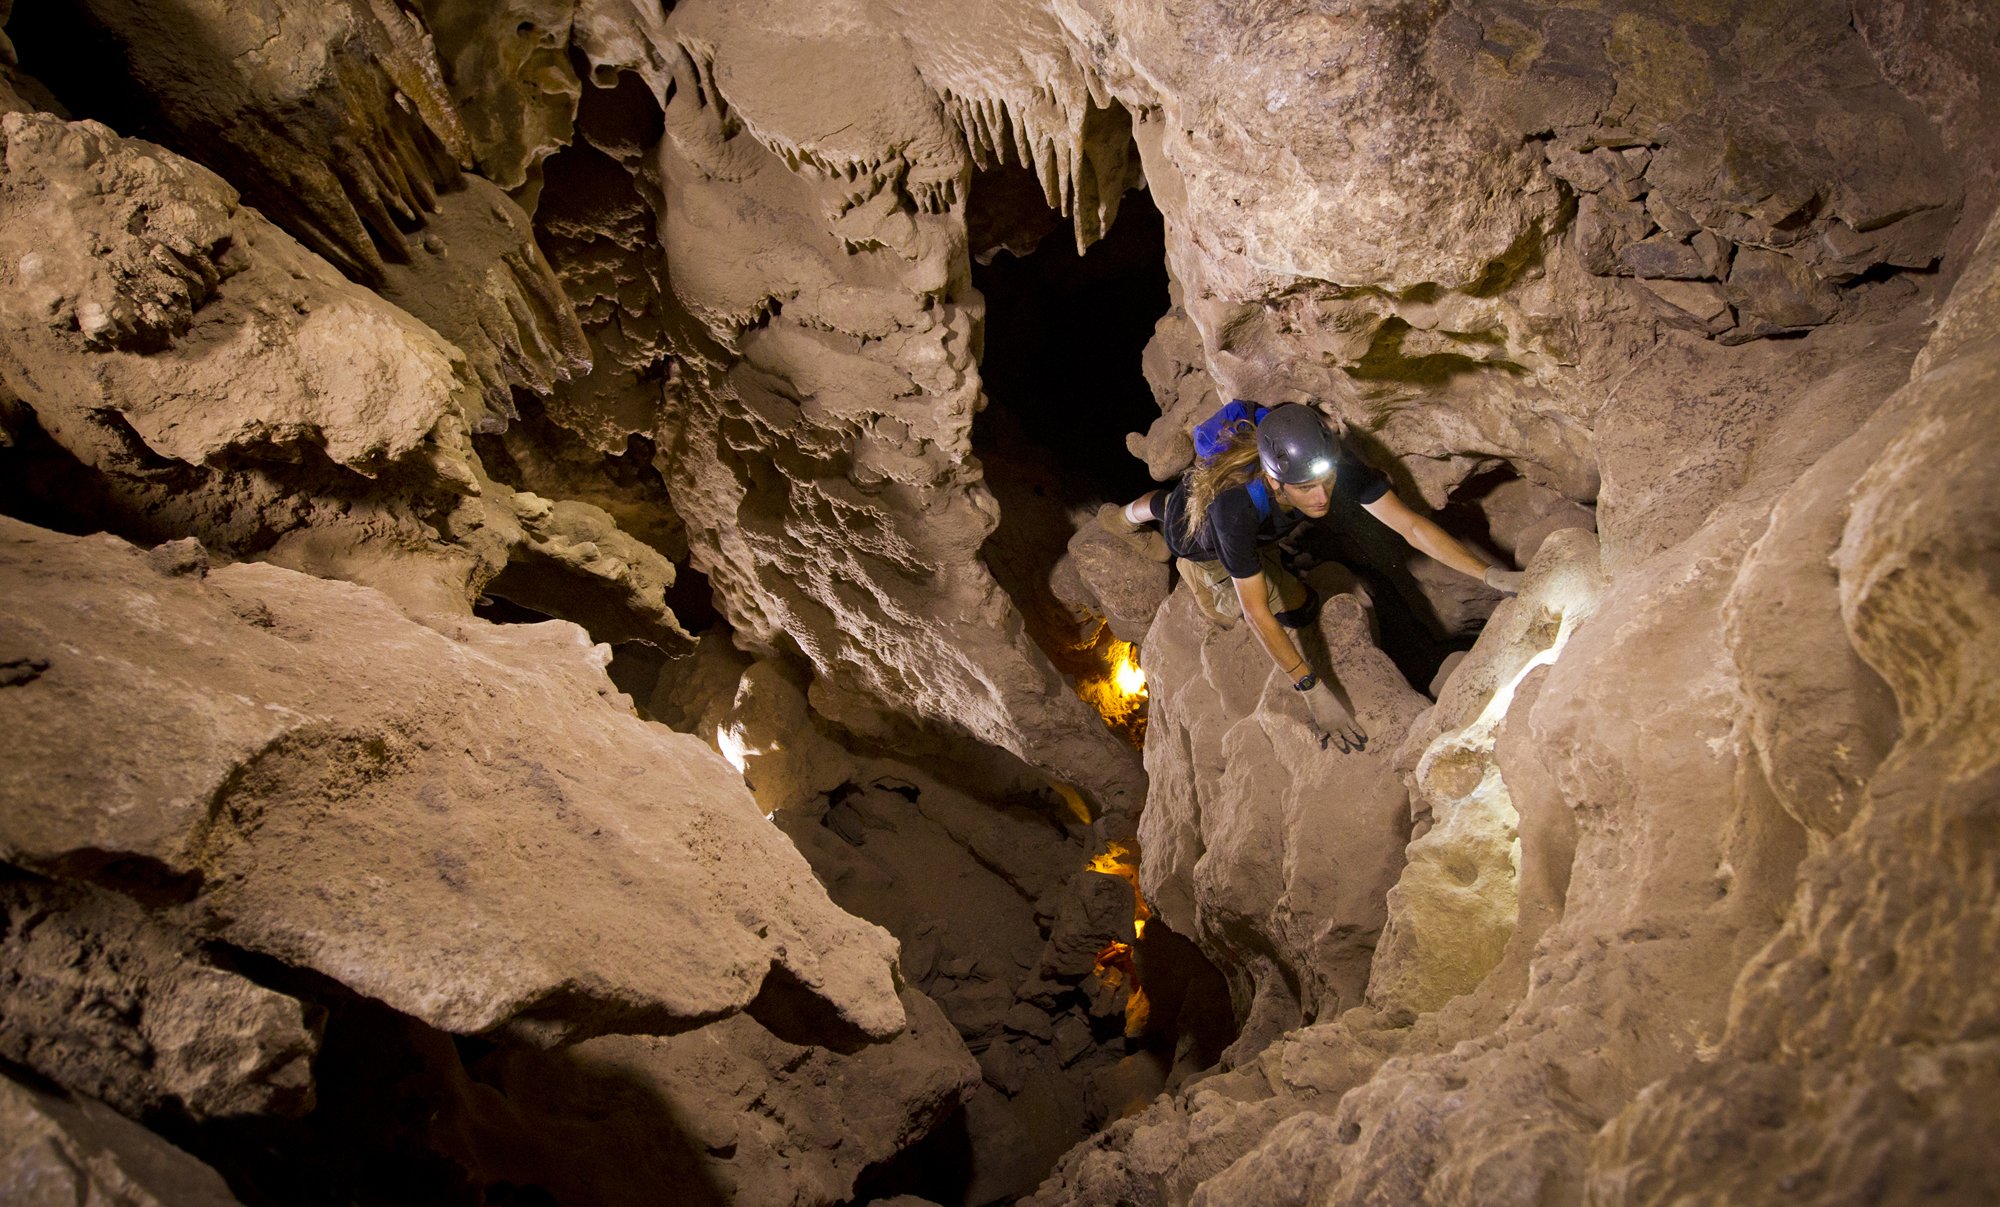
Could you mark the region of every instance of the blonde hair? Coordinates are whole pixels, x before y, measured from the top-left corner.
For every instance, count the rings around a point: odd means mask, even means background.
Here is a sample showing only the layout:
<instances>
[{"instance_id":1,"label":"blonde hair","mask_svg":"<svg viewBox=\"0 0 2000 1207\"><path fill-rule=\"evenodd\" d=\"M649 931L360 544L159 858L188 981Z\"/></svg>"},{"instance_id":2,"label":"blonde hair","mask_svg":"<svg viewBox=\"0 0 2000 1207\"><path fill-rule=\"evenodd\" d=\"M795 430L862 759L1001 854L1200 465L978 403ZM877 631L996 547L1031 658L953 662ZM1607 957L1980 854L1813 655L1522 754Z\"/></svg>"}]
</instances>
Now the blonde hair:
<instances>
[{"instance_id":1,"label":"blonde hair","mask_svg":"<svg viewBox=\"0 0 2000 1207\"><path fill-rule=\"evenodd\" d=\"M1188 490L1184 520L1187 542L1195 542L1209 509L1222 491L1248 483L1261 470L1254 425L1248 422L1239 422L1230 432L1228 444L1212 458L1197 461L1188 472Z\"/></svg>"}]
</instances>

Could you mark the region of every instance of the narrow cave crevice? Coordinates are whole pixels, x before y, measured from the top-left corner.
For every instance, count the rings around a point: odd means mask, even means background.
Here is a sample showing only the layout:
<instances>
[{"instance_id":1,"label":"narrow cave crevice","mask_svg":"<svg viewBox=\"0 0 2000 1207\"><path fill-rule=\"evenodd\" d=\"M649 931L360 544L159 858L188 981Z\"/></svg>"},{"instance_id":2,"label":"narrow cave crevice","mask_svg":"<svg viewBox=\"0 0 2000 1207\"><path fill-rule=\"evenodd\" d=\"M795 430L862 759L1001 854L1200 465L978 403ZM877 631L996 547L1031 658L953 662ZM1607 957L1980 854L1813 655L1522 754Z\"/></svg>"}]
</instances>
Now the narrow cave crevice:
<instances>
[{"instance_id":1,"label":"narrow cave crevice","mask_svg":"<svg viewBox=\"0 0 2000 1207\"><path fill-rule=\"evenodd\" d=\"M1022 612L1031 638L1058 669L1073 678L1104 673L1108 636L1092 618L1078 618L1052 591L1049 578L1077 527L1100 502L1130 499L1154 485L1143 464L1126 451L1126 434L1147 429L1159 412L1141 369L1141 357L1159 318L1170 306L1163 219L1144 189L1125 195L1116 224L1087 253L1077 253L1060 216L1046 206L1033 174L1016 166L985 171L973 183L968 219L976 255L972 280L987 301L981 367L988 403L973 425L973 444L1001 510L999 525L982 550L982 559Z\"/></svg>"},{"instance_id":2,"label":"narrow cave crevice","mask_svg":"<svg viewBox=\"0 0 2000 1207\"><path fill-rule=\"evenodd\" d=\"M1153 485L1143 465L1125 450L1126 433L1145 430L1159 413L1139 363L1156 322L1170 307L1163 218L1144 189L1126 194L1113 227L1087 252L1079 255L1070 239L1035 237L1026 255L1017 253L1021 230L1036 230L1033 221L992 214L989 207L1021 204L1023 169L1004 168L984 173L974 183L968 223L975 238L1003 240L985 264L974 262L973 283L987 300L982 368L989 405L974 424L974 443L993 481L1001 468L1013 470L1025 463L1047 466L1059 501L1069 506L1100 498L1129 498ZM1044 207L1038 216L1058 217Z\"/></svg>"}]
</instances>

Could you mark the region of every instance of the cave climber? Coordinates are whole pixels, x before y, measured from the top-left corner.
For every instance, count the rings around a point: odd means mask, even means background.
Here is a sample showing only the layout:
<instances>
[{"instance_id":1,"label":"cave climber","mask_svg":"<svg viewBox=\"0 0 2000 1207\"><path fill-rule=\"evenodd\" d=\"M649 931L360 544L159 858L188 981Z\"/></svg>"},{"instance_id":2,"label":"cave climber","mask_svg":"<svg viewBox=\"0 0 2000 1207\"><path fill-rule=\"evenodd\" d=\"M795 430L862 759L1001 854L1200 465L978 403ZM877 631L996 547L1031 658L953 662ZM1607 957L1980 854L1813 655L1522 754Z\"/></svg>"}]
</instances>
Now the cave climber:
<instances>
[{"instance_id":1,"label":"cave climber","mask_svg":"<svg viewBox=\"0 0 2000 1207\"><path fill-rule=\"evenodd\" d=\"M1429 519L1415 512L1391 491L1388 481L1350 452L1317 409L1295 402L1272 407L1253 426L1247 419L1232 426L1219 450L1198 460L1170 490L1155 490L1122 507L1109 503L1099 512L1099 523L1161 562L1172 556L1203 614L1219 628L1232 628L1238 616L1247 617L1262 647L1303 698L1324 748L1331 741L1344 753L1364 749L1367 736L1352 714L1316 675L1286 630L1296 630L1317 619L1319 597L1280 563L1275 543L1304 520L1325 517L1334 491L1347 496L1417 549L1457 571L1509 595L1519 589L1520 572L1488 564Z\"/></svg>"}]
</instances>

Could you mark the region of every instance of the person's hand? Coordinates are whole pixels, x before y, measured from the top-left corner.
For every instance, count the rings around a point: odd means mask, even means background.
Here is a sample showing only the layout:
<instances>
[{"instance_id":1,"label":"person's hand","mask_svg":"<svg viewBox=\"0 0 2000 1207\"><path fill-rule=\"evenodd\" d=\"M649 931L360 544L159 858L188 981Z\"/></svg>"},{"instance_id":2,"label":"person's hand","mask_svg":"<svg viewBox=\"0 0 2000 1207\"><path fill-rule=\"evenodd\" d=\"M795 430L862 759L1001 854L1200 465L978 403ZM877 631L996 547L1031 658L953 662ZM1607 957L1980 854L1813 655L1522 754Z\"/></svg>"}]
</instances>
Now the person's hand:
<instances>
[{"instance_id":1,"label":"person's hand","mask_svg":"<svg viewBox=\"0 0 2000 1207\"><path fill-rule=\"evenodd\" d=\"M1318 731L1322 750L1331 742L1343 753L1358 752L1365 748L1367 736L1349 710L1343 706L1324 682L1319 682L1303 693L1314 728Z\"/></svg>"},{"instance_id":2,"label":"person's hand","mask_svg":"<svg viewBox=\"0 0 2000 1207\"><path fill-rule=\"evenodd\" d=\"M1524 572L1507 569L1501 566L1491 566L1482 573L1482 581L1488 586L1509 595L1518 594Z\"/></svg>"}]
</instances>

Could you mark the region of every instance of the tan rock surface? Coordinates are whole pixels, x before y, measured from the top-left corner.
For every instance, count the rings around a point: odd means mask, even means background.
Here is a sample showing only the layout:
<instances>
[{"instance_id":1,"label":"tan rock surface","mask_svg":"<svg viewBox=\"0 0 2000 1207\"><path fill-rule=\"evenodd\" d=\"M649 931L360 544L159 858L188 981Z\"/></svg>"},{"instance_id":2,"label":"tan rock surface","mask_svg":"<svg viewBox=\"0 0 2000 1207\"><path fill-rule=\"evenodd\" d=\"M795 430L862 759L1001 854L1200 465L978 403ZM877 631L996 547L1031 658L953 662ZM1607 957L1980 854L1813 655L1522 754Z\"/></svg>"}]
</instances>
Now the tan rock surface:
<instances>
[{"instance_id":1,"label":"tan rock surface","mask_svg":"<svg viewBox=\"0 0 2000 1207\"><path fill-rule=\"evenodd\" d=\"M33 1089L9 1077L0 1077L0 1192L10 1203L101 1203L111 1207L233 1207L238 1201L215 1170L98 1103Z\"/></svg>"},{"instance_id":2,"label":"tan rock surface","mask_svg":"<svg viewBox=\"0 0 2000 1207\"><path fill-rule=\"evenodd\" d=\"M6 158L5 316L9 378L57 437L101 409L117 411L155 453L195 465L246 453L296 457L306 445L365 475L413 453L438 450L467 385L463 356L419 323L343 278L239 203L234 188L192 162L89 122L69 123L47 114L9 114L0 119Z\"/></svg>"},{"instance_id":3,"label":"tan rock surface","mask_svg":"<svg viewBox=\"0 0 2000 1207\"><path fill-rule=\"evenodd\" d=\"M818 1207L851 1201L858 1176L916 1140L977 1085L978 1070L936 1004L907 987L900 993L908 1024L902 1035L850 1055L786 1043L741 1015L674 1037L603 1036L558 1052L511 1051L493 1056L471 1069L481 1086L468 1121L471 1155L491 1177L544 1187L564 1203L655 1204L664 1191L686 1206L765 1203ZM624 1159L578 1160L584 1153L621 1154Z\"/></svg>"},{"instance_id":4,"label":"tan rock surface","mask_svg":"<svg viewBox=\"0 0 2000 1207\"><path fill-rule=\"evenodd\" d=\"M10 874L0 885L0 1054L75 1092L101 1101L136 1119L173 1104L195 1118L257 1114L300 1115L313 1106L311 1062L319 1046L318 1022L300 1001L264 988L202 956L193 940L117 894Z\"/></svg>"},{"instance_id":5,"label":"tan rock surface","mask_svg":"<svg viewBox=\"0 0 2000 1207\"><path fill-rule=\"evenodd\" d=\"M2000 228L1990 227L1977 255L1912 378L1872 426L1894 431L1884 445L1871 429L1875 451L1845 500L1847 516L1835 559L1841 613L1853 648L1893 691L1898 718L1863 713L1860 743L1840 731L1807 731L1834 773L1854 780L1854 746L1886 752L1849 810L1806 817L1820 842L1804 867L1783 930L1742 970L1716 1060L1689 1068L1613 1119L1593 1149L1602 1190L1644 1186L1647 1201L1665 1201L1695 1178L1728 1194L1780 1183L1829 1203L1925 1196L1942 1202L1978 1202L2000 1185L1990 1152L1963 1127L2000 1088L1990 1028L1996 1004L1984 978L1963 961L1992 942L1993 847L1980 820L1995 799L1995 746L1987 716L1995 698L1992 589L1986 570L1994 530L1989 416L2000 360L1989 304L2000 275ZM1741 1155L1720 1170L1701 1162L1698 1141L1654 1148L1657 1136L1688 1137L1695 1131L1730 1141Z\"/></svg>"},{"instance_id":6,"label":"tan rock surface","mask_svg":"<svg viewBox=\"0 0 2000 1207\"><path fill-rule=\"evenodd\" d=\"M691 4L674 13L686 37L707 45L669 107L663 169L668 206L662 231L676 294L735 355L691 399L664 459L676 505L688 519L694 563L708 576L739 635L768 644L782 632L814 663L824 693L845 693L990 742L1081 788L1108 811L1130 811L1139 797L1137 762L1032 646L1017 610L976 557L994 522L994 505L966 456L978 384L971 355L977 312L967 294L957 178L966 161L911 63L862 40L811 43L772 13ZM824 78L839 63L857 68L837 116L808 105L798 81ZM798 30L836 28L832 13L797 21ZM855 158L869 145L896 149L890 160Z\"/></svg>"},{"instance_id":7,"label":"tan rock surface","mask_svg":"<svg viewBox=\"0 0 2000 1207\"><path fill-rule=\"evenodd\" d=\"M1359 1004L1369 961L1408 833L1408 799L1389 756L1424 704L1370 640L1365 606L1351 594L1330 598L1306 644L1332 671L1370 737L1366 753L1346 756L1319 748L1302 705L1243 625L1219 632L1202 619L1184 586L1159 610L1143 648L1150 696L1146 757L1151 786L1139 829L1142 883L1148 902L1176 931L1192 938L1228 977L1244 1036L1233 1053L1245 1060L1281 1032Z\"/></svg>"},{"instance_id":8,"label":"tan rock surface","mask_svg":"<svg viewBox=\"0 0 2000 1207\"><path fill-rule=\"evenodd\" d=\"M1149 633L1155 707L1143 879L1159 913L1224 962L1246 1031L1229 1063L1074 1152L1041 1203L1762 1201L1992 1200L1998 1179L1976 1129L1998 1090L1981 953L1992 948L1991 425L1996 274L1970 254L1995 203L1993 17L1982 4L1532 5L1503 0L1266 5L1011 0L968 14L927 1L430 4L452 90L410 5L199 0L187 24L218 35L200 49L123 0L88 0L123 36L162 123L231 185L150 148L41 114L7 118L0 434L77 526L105 522L381 585L437 613L505 587L608 635L679 639L660 599L685 549L748 652L700 660L652 698L704 736L736 730L753 784L879 900L896 892L851 836L888 848L897 797L814 804L851 765L811 740L834 727L939 763L979 741L1013 752L967 771L1016 783L1015 755L1129 822L1144 788L1132 762L1035 645L1033 566L987 570L998 505L971 446L981 338L966 218L998 170L1034 180L1086 244L1110 221L1137 157L1164 221L1174 301L1146 361L1163 415L1129 446L1163 480L1187 463L1186 425L1226 396L1319 398L1397 486L1536 567L1428 708L1376 648L1366 611L1343 596L1317 634L1377 742L1347 761L1318 752L1258 653L1079 543L1053 593ZM200 571L189 548L152 559L205 603L206 652L258 690L175 696L134 670L119 691L181 702L139 752L187 778L174 798L192 820L235 764L200 742L264 751L204 822L46 843L49 867L107 877L101 851L135 849L203 877L176 923L308 964L406 1005L426 986L490 996L426 1016L479 1030L522 1008L541 1038L653 1014L688 1021L743 1007L779 945L849 942L865 979L819 987L891 1033L887 947L826 909L792 858L787 902L745 872L716 890L718 991L661 1006L647 950L578 989L530 934L485 961L442 924L531 826L523 766L402 759L414 734L450 752L552 740L547 720L489 702L468 737L408 711L475 681L434 671L433 655L553 709L594 811L639 825L607 775L648 749L568 630L417 629L352 588L285 593L275 569ZM356 813L288 809L313 792L380 808L431 765L495 802L489 862L423 864L462 834L420 814L389 859L406 928L350 953L263 919L359 905L299 894L232 826L292 853L330 833L375 858ZM988 1043L969 1120L984 1130L1034 1098L1038 1063L1118 1008L1110 990L1060 1021L943 952L923 959ZM894 844L1012 868L1036 930L1062 916L1068 970L1112 916L961 811ZM58 643L164 588L83 576L47 597L44 641L4 661L6 707L72 670ZM562 942L608 962L638 931L585 915L669 835L599 861L568 840ZM306 607L365 652L394 644L407 667L369 672L394 708L342 705L290 626ZM231 186L362 279L413 256L403 318L246 215ZM721 792L760 858L775 841L729 770L684 742L686 793ZM490 186L437 196L473 151L532 214L562 302ZM1398 585L1457 631L1486 604L1425 571ZM786 1030L813 996L774 992L750 1013ZM1123 1067L1095 1091L1103 1115L1152 1082ZM336 718L306 746L264 702ZM479 908L521 933L549 923L494 893ZM799 908L825 933L745 930ZM45 104L9 75L0 104ZM428 958L434 980L383 975Z\"/></svg>"},{"instance_id":9,"label":"tan rock surface","mask_svg":"<svg viewBox=\"0 0 2000 1207\"><path fill-rule=\"evenodd\" d=\"M1282 1037L1256 1065L1201 1084L1070 1155L1036 1203L1167 1202L1675 1202L1690 1196L1760 1201L1776 1186L1819 1202L1986 1201L1998 1180L1988 1153L1958 1126L1995 1092L1983 1030L1991 996L1956 968L1953 943L1982 950L1991 876L1970 818L1991 795L1984 629L1992 607L1973 547L1991 541L1978 399L1991 398L1990 258L1968 269L1908 387L1888 398L1908 339L1887 332L1870 345L1888 364L1852 362L1854 343L1835 336L1791 359L1790 385L1708 398L1713 419L1749 404L1751 444L1632 483L1692 527L1678 543L1629 543L1601 598L1549 668L1522 681L1484 767L1454 768L1438 751L1462 740L1448 726L1507 682L1509 659L1489 644L1534 632L1519 616L1559 602L1548 561L1579 538L1552 538L1520 598L1500 614L1426 723L1438 732L1413 775L1443 829L1437 792L1496 774L1519 803L1518 923L1483 982L1431 1012L1408 988L1437 957L1395 933L1405 918L1459 940L1455 910L1423 907L1452 851L1415 843L1370 975L1370 996L1401 1013L1362 1011ZM1507 829L1491 827L1486 867L1503 868Z\"/></svg>"},{"instance_id":10,"label":"tan rock surface","mask_svg":"<svg viewBox=\"0 0 2000 1207\"><path fill-rule=\"evenodd\" d=\"M568 625L501 628L466 620L442 632L414 624L377 593L254 564L223 568L205 579L164 578L121 541L65 538L7 521L8 658L34 670L0 699L23 750L7 767L4 848L8 860L46 870L113 858L152 868L193 895L178 912L203 933L319 971L449 1031L507 1029L541 1041L611 1030L674 1031L757 1004L774 1026L810 1024L848 1040L894 1035L903 1017L890 989L890 940L832 908L795 852L767 826L730 768L697 742L640 723L602 675L600 656ZM105 733L121 735L115 759L83 756ZM552 893L523 895L519 877L529 869ZM124 711L133 698L148 701L143 724Z\"/></svg>"},{"instance_id":11,"label":"tan rock surface","mask_svg":"<svg viewBox=\"0 0 2000 1207\"><path fill-rule=\"evenodd\" d=\"M181 151L226 174L274 221L358 280L379 284L386 264L410 259L405 231L422 225L439 192L458 184L460 160L468 159L468 141L449 97L427 31L401 6L381 0L194 0L169 7L119 0L95 0L81 7L84 26L102 30Z\"/></svg>"},{"instance_id":12,"label":"tan rock surface","mask_svg":"<svg viewBox=\"0 0 2000 1207\"><path fill-rule=\"evenodd\" d=\"M421 516L426 507L453 507L480 482L463 417L481 410L464 355L410 316L348 281L248 208L213 173L151 144L119 137L100 125L20 112L0 118L6 148L0 203L7 210L0 282L0 375L27 407L22 431L42 433L50 446L33 473L48 506L69 507L109 528L154 541L191 535L235 556L263 553L291 538L316 571L376 581L411 602L442 611L465 608L473 578L497 570L506 546L447 548Z\"/></svg>"},{"instance_id":13,"label":"tan rock surface","mask_svg":"<svg viewBox=\"0 0 2000 1207\"><path fill-rule=\"evenodd\" d=\"M437 54L457 112L462 115L473 158L483 176L504 189L517 190L527 183L542 159L569 140L581 86L567 56L577 0L519 0L501 7L448 0L425 0L419 6L436 45Z\"/></svg>"},{"instance_id":14,"label":"tan rock surface","mask_svg":"<svg viewBox=\"0 0 2000 1207\"><path fill-rule=\"evenodd\" d=\"M389 266L381 295L421 320L465 353L485 391L485 415L468 418L477 430L498 430L518 414L510 393L516 389L546 397L560 381L583 375L590 367L590 351L574 310L534 240L529 217L498 188L476 177L465 177L463 188L441 196L409 263Z\"/></svg>"}]
</instances>

